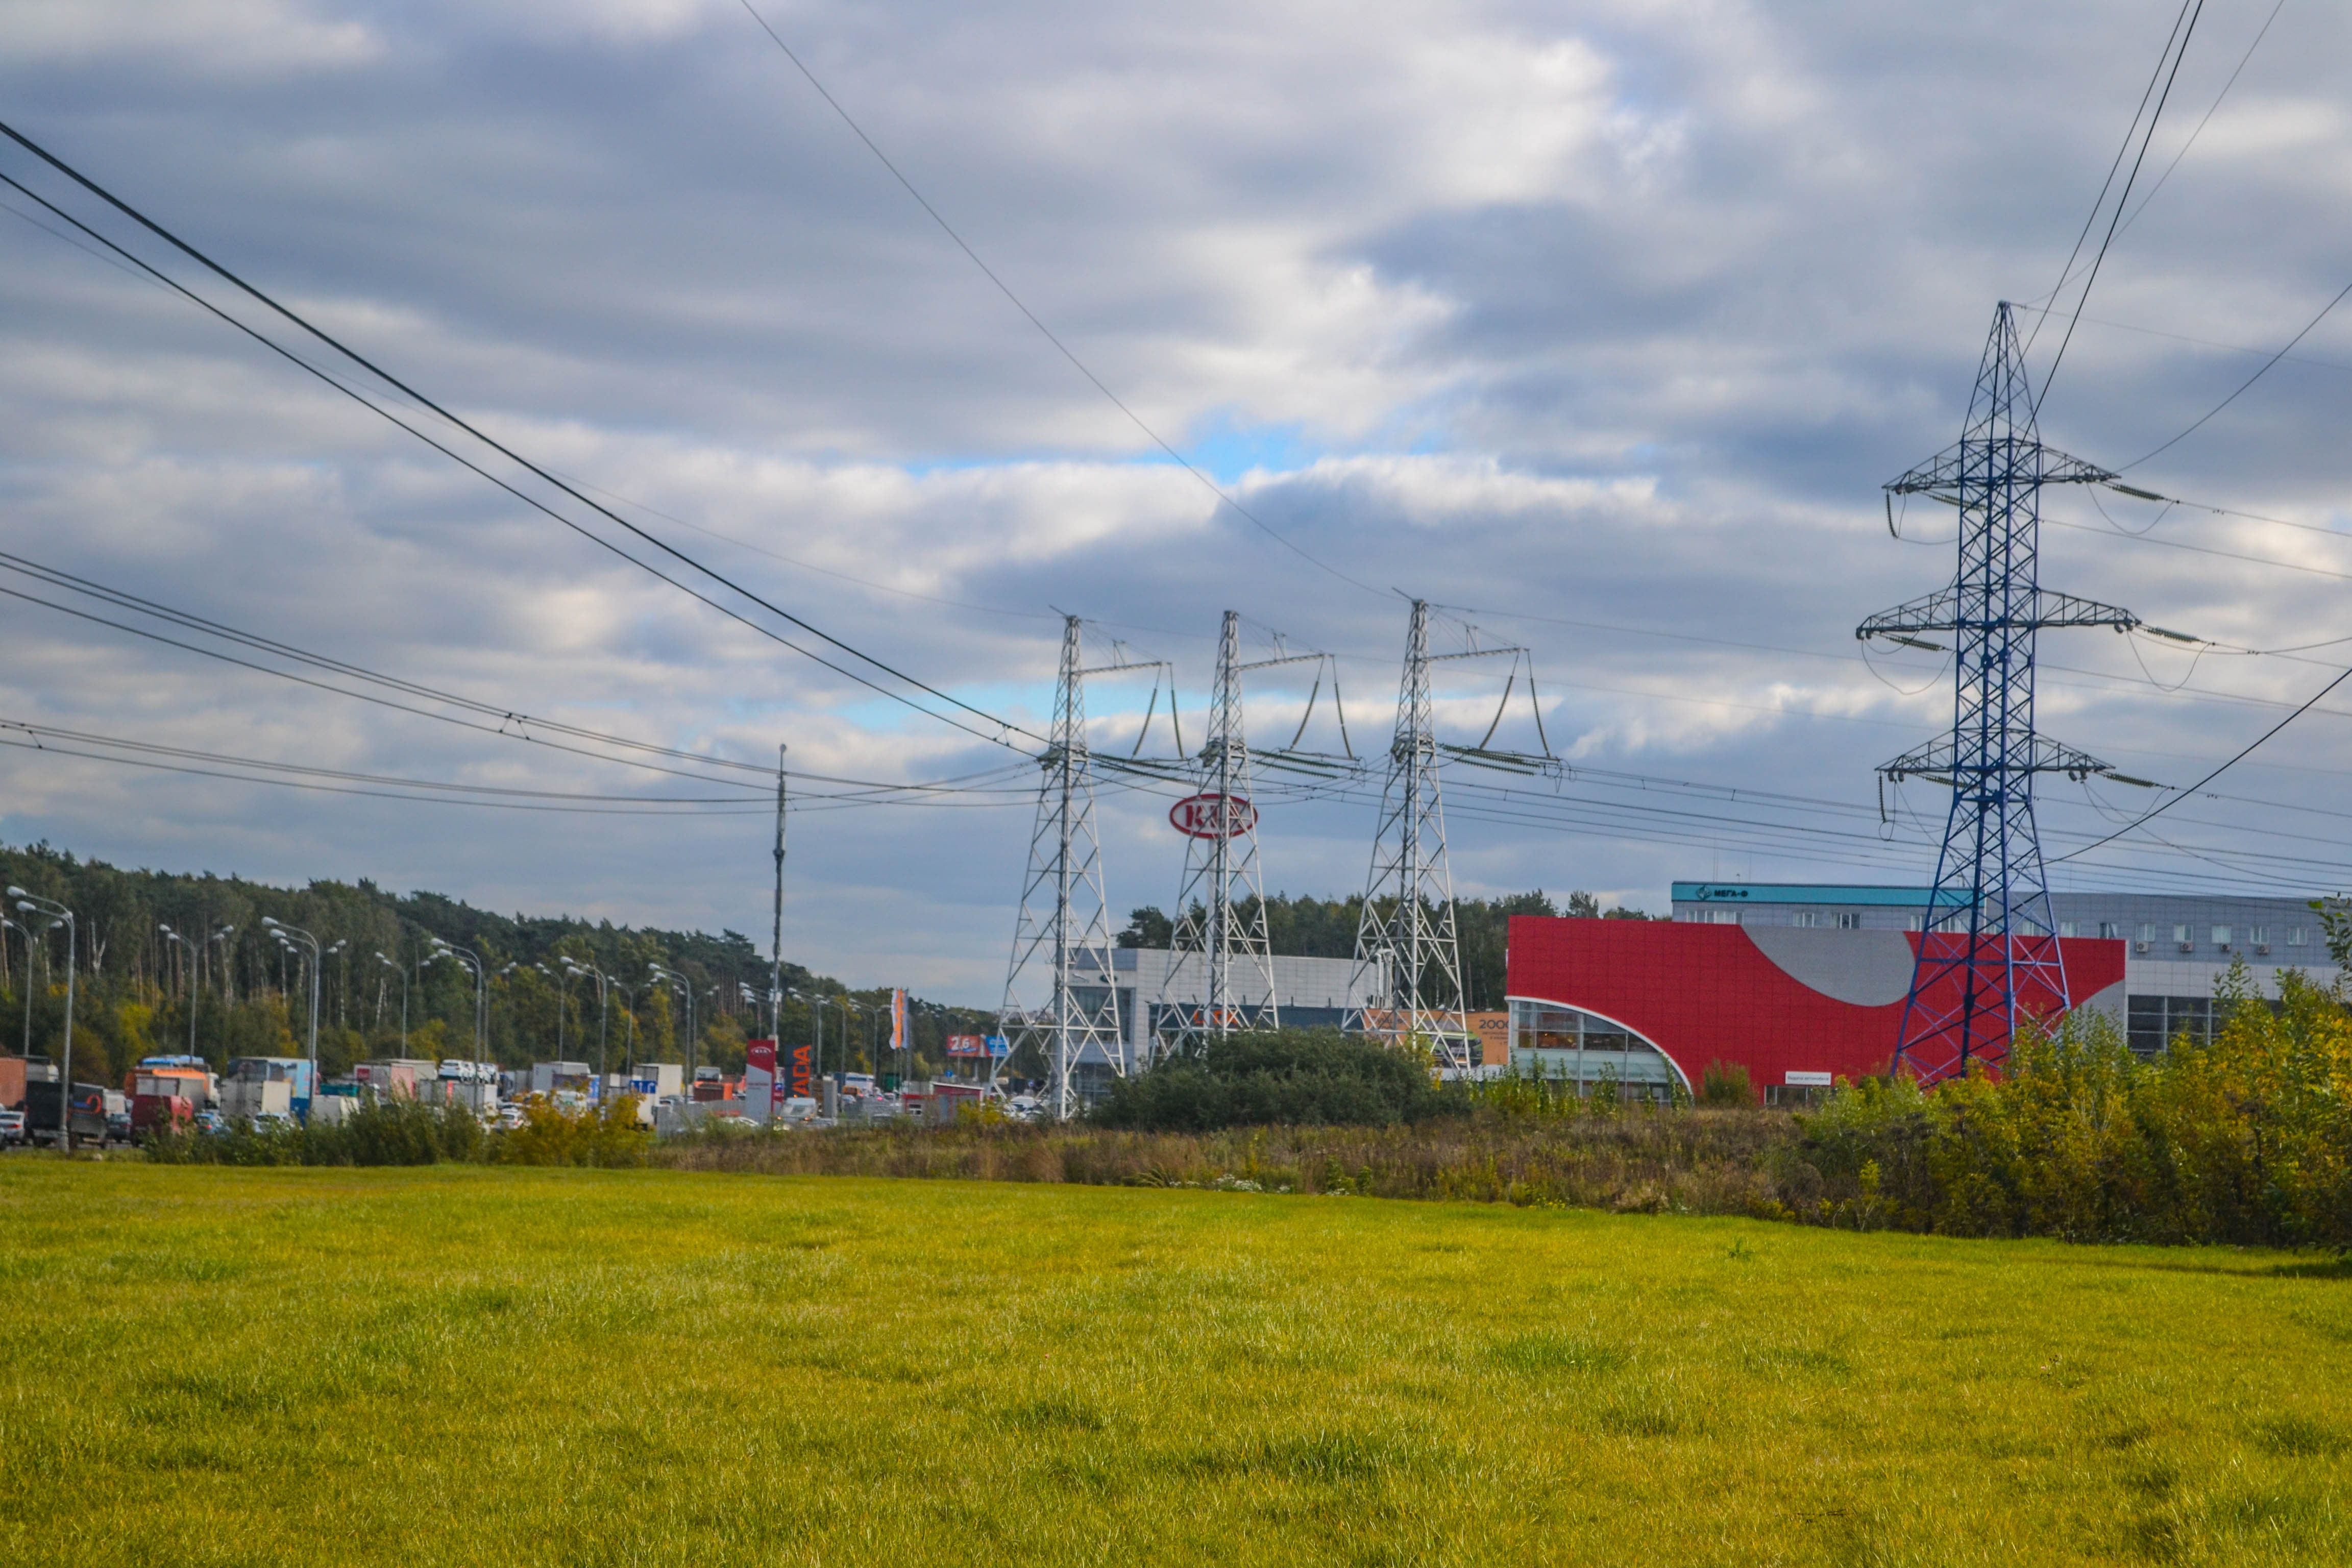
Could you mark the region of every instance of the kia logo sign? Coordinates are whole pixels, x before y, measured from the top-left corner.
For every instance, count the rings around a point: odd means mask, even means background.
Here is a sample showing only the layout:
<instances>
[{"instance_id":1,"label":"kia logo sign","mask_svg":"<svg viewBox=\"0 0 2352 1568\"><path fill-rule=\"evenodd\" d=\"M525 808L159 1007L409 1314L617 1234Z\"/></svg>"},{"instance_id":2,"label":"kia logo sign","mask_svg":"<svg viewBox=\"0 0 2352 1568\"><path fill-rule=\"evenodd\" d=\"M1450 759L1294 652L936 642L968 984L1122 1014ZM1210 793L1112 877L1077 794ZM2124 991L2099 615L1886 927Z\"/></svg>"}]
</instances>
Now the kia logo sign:
<instances>
[{"instance_id":1,"label":"kia logo sign","mask_svg":"<svg viewBox=\"0 0 2352 1568\"><path fill-rule=\"evenodd\" d=\"M1256 809L1246 798L1211 792L1197 795L1179 801L1171 807L1169 816L1171 825L1180 832L1191 837L1204 839L1230 838L1252 832L1257 820Z\"/></svg>"}]
</instances>

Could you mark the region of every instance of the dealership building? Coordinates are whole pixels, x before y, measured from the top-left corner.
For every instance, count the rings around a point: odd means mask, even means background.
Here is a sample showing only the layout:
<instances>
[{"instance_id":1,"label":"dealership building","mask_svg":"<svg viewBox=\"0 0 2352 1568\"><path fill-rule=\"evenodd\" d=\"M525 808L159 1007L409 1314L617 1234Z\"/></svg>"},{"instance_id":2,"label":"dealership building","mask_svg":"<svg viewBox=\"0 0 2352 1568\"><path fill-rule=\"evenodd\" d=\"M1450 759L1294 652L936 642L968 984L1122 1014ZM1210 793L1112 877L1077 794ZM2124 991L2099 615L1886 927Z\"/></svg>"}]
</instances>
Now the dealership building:
<instances>
[{"instance_id":1,"label":"dealership building","mask_svg":"<svg viewBox=\"0 0 2352 1568\"><path fill-rule=\"evenodd\" d=\"M1811 1096L1836 1079L1885 1070L1893 1054L1932 892L1915 887L1699 882L1674 884L1672 922L1514 917L1507 957L1511 1063L1519 1069L1657 1098L1695 1088L1710 1062L1741 1065L1770 1102ZM2218 984L2242 960L2263 994L2275 996L2277 971L2298 968L2324 984L2336 977L2309 899L2062 892L2052 897L2060 950L2075 1004L2108 1013L2139 1053L2153 1054L2182 1031L2206 1036Z\"/></svg>"},{"instance_id":2,"label":"dealership building","mask_svg":"<svg viewBox=\"0 0 2352 1568\"><path fill-rule=\"evenodd\" d=\"M1197 1007L1203 998L1187 994L1162 999L1177 959L1170 948L1112 948L1110 974L1102 977L1097 954L1083 951L1074 954L1073 996L1081 1009L1101 1009L1109 995L1116 995L1119 1030L1117 1062L1098 1047L1087 1047L1072 1066L1080 1098L1090 1100L1106 1092L1112 1074L1142 1070L1154 1032L1173 1024L1169 1015L1182 1002ZM1271 958L1273 1002L1286 1027L1340 1026L1367 1005L1379 1005L1377 973L1360 973L1354 960L1277 955ZM1238 1008L1261 1009L1270 997L1264 978L1253 963L1236 961L1231 972L1231 1004ZM1189 955L1190 990L1199 990L1204 970L1198 953Z\"/></svg>"}]
</instances>

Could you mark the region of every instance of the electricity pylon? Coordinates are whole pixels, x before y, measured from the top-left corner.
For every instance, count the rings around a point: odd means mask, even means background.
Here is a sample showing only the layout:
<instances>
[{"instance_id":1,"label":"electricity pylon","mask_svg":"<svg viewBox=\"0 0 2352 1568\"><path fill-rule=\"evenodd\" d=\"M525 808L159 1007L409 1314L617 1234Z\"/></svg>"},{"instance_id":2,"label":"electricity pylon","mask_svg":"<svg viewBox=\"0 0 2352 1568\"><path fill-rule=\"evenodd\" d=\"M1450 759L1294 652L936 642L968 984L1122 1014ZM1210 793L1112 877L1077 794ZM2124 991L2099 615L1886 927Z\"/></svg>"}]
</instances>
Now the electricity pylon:
<instances>
[{"instance_id":1,"label":"electricity pylon","mask_svg":"<svg viewBox=\"0 0 2352 1568\"><path fill-rule=\"evenodd\" d=\"M1099 838L1093 816L1094 767L1086 734L1085 678L1153 665L1122 662L1092 669L1082 668L1081 618L1066 616L1051 738L1039 761L1043 773L1029 861L998 1023L1012 1052L1035 1044L1049 1065L1049 1111L1057 1120L1067 1120L1077 1109L1071 1068L1092 1048L1118 1074L1127 1070ZM1042 1006L1027 1004L1042 984L1045 993ZM1003 1058L992 1058L992 1079Z\"/></svg>"},{"instance_id":2,"label":"electricity pylon","mask_svg":"<svg viewBox=\"0 0 2352 1568\"><path fill-rule=\"evenodd\" d=\"M1516 661L1527 656L1524 647L1473 647L1459 653L1432 656L1428 645L1428 603L1413 600L1393 739L1358 934L1353 995L1378 994L1358 1012L1362 1029L1393 1042L1417 1041L1430 1046L1444 1067L1472 1067L1475 1046L1465 1008L1455 910L1447 860L1439 776L1441 750L1472 760L1503 761L1507 754L1485 750L1494 727L1477 748L1442 747L1435 738L1430 666L1444 660L1511 655Z\"/></svg>"},{"instance_id":3,"label":"electricity pylon","mask_svg":"<svg viewBox=\"0 0 2352 1568\"><path fill-rule=\"evenodd\" d=\"M1161 987L1156 1038L1164 1051L1180 1052L1234 1031L1277 1028L1279 1016L1258 847L1259 814L1252 797L1250 753L1245 736L1243 676L1248 672L1297 663L1328 661L1328 654L1283 652L1246 664L1240 658L1239 614L1229 610L1223 616L1207 741L1199 755L1199 793L1171 814L1188 841L1171 942L1171 962Z\"/></svg>"},{"instance_id":4,"label":"electricity pylon","mask_svg":"<svg viewBox=\"0 0 2352 1568\"><path fill-rule=\"evenodd\" d=\"M2128 611L2038 587L2039 502L2042 485L2112 483L2116 475L2042 445L2010 304L1998 308L1959 443L1886 485L1891 526L1893 496L1929 495L1958 508L1958 569L1953 585L1864 621L1856 637L1882 636L1919 647L1919 633L1949 633L1955 658L1955 719L1950 735L1906 753L1878 770L1894 783L1914 774L1951 785L1953 796L1897 1040L1895 1065L1929 1084L1967 1072L1972 1062L1998 1068L2018 1024L2072 1005L2033 813L2033 777L2057 772L2077 780L2110 770L2095 757L2036 733L2033 725L2035 635L2045 627L2107 626L2125 632L2140 623Z\"/></svg>"}]
</instances>

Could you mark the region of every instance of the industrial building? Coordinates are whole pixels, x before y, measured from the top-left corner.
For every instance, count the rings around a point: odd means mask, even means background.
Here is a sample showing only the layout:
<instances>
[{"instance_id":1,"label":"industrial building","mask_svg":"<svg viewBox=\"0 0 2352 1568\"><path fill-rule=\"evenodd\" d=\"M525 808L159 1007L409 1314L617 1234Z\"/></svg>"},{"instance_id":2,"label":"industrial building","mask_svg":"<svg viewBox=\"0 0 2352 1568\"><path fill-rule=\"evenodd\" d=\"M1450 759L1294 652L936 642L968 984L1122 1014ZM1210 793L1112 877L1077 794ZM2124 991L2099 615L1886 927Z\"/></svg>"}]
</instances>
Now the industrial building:
<instances>
[{"instance_id":1,"label":"industrial building","mask_svg":"<svg viewBox=\"0 0 2352 1568\"><path fill-rule=\"evenodd\" d=\"M1714 1061L1743 1066L1770 1102L1811 1096L1838 1079L1885 1070L1893 1055L1931 892L1927 888L1719 882L1675 883L1673 923L1517 918L1511 922L1508 970L1511 1063L1520 1069L1591 1083L1612 1080L1624 1092L1660 1097L1694 1087ZM2052 900L2066 973L2074 1004L2108 1013L2139 1053L2153 1054L2183 1030L2204 1038L2220 982L2242 959L2257 989L2274 997L2279 969L2300 969L2325 984L2336 977L2309 899L2059 892Z\"/></svg>"},{"instance_id":2,"label":"industrial building","mask_svg":"<svg viewBox=\"0 0 2352 1568\"><path fill-rule=\"evenodd\" d=\"M1172 1028L1180 999L1161 1000L1176 955L1167 948L1110 948L1111 972L1108 987L1102 981L1098 952L1083 950L1074 955L1073 996L1079 1008L1101 1010L1115 993L1120 1057L1116 1064L1101 1047L1087 1045L1073 1061L1073 1081L1081 1099L1089 1101L1106 1092L1112 1074L1143 1069L1154 1035ZM1271 960L1274 984L1272 1000L1284 1027L1341 1026L1350 1015L1380 1002L1378 974L1361 982L1354 960L1275 955ZM1264 982L1252 965L1237 965L1232 976L1232 1005L1238 1011L1261 1009L1268 1000ZM1192 970L1196 977L1201 968L1198 954L1192 954Z\"/></svg>"}]
</instances>

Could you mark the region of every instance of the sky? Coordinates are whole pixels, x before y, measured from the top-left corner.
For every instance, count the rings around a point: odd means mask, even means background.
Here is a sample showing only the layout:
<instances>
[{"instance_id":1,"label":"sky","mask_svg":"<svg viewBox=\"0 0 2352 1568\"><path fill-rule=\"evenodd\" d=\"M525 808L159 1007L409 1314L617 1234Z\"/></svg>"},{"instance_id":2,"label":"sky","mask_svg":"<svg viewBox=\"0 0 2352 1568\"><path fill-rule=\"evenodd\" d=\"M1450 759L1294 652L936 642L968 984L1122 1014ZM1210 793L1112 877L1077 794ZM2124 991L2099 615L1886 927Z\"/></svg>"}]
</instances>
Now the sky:
<instances>
[{"instance_id":1,"label":"sky","mask_svg":"<svg viewBox=\"0 0 2352 1568\"><path fill-rule=\"evenodd\" d=\"M1937 652L1859 646L1857 622L1951 579L1952 513L1918 501L1891 520L1881 486L1957 438L1997 301L2014 300L2042 401L2042 438L2188 507L2068 487L2047 495L2040 580L2205 642L2095 630L2044 634L2039 724L2133 778L2185 790L2344 671L2352 565L2352 304L2175 445L2352 282L2352 127L2336 78L2352 17L2305 0L2212 0L2202 11L2088 301L2057 287L2166 44L2174 5L1545 4L845 5L738 0L22 0L0 12L0 117L100 185L659 543L632 534L393 395L389 405L579 526L535 510L155 281L13 189L0 198L0 836L134 866L433 889L498 910L768 932L775 747L793 769L784 952L826 973L986 1005L1003 991L1066 615L1080 616L1087 663L1150 665L1086 683L1095 749L1171 756L1164 668L1195 749L1223 612L1241 615L1244 657L1329 653L1362 774L1318 792L1268 773L1258 839L1267 889L1335 897L1364 886L1412 597L1431 602L1433 651L1505 650L1435 667L1439 738L1559 758L1530 775L1449 764L1444 778L1453 883L1465 895L1579 889L1658 910L1674 879L1927 880L1948 795L1874 770L1951 723L1950 679ZM2351 885L2352 682L2151 825L2090 849L2167 791L2045 779L2040 821L2058 888L2318 893ZM1176 789L1107 775L1095 806L1113 917L1175 899L1185 845L1165 818ZM300 336L12 143L0 172L288 347ZM87 617L230 648L28 575L26 563L432 690L396 698L253 648L240 667ZM1244 679L1253 746L1343 747L1311 659ZM562 742L541 720L671 748L704 762ZM617 542L703 585L736 619L607 549ZM959 785L876 796L836 780ZM388 779L534 793L456 795Z\"/></svg>"}]
</instances>

